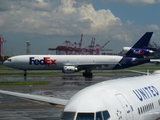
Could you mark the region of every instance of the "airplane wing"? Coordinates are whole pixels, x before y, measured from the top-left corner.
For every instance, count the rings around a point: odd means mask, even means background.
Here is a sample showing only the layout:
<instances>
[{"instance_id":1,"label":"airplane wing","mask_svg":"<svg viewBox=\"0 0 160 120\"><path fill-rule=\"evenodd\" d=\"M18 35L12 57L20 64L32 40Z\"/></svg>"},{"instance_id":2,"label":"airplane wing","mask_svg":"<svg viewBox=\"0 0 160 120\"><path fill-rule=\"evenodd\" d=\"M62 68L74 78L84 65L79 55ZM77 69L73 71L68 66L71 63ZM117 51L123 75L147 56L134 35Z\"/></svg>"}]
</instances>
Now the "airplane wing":
<instances>
[{"instance_id":1,"label":"airplane wing","mask_svg":"<svg viewBox=\"0 0 160 120\"><path fill-rule=\"evenodd\" d=\"M0 90L0 93L3 94L14 96L19 97L25 98L38 101L45 102L55 105L61 105L65 106L67 104L68 100L56 98L44 96L37 95L27 94L23 93L13 92L8 91Z\"/></svg>"},{"instance_id":2,"label":"airplane wing","mask_svg":"<svg viewBox=\"0 0 160 120\"><path fill-rule=\"evenodd\" d=\"M77 66L80 70L87 69L92 69L93 70L97 68L102 68L102 65L104 67L108 67L109 64L102 64L104 65L100 64L85 64L87 65L84 64L82 65L77 65Z\"/></svg>"},{"instance_id":3,"label":"airplane wing","mask_svg":"<svg viewBox=\"0 0 160 120\"><path fill-rule=\"evenodd\" d=\"M145 75L149 75L150 74L148 69L146 72L134 70L130 70L126 69L123 71L129 71L130 72L137 73Z\"/></svg>"}]
</instances>

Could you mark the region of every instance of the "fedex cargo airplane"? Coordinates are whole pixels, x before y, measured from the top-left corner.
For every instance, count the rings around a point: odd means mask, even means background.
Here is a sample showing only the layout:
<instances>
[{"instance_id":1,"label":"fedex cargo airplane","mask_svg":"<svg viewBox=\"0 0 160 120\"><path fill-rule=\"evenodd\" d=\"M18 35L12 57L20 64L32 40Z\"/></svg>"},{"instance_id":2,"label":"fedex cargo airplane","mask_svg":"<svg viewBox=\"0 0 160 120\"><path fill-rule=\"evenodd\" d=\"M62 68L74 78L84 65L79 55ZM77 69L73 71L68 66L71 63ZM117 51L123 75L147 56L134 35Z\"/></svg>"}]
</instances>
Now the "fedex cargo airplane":
<instances>
[{"instance_id":1,"label":"fedex cargo airplane","mask_svg":"<svg viewBox=\"0 0 160 120\"><path fill-rule=\"evenodd\" d=\"M92 75L91 71L96 69L112 70L121 69L138 65L149 62L149 60L150 59L146 58L139 57L139 53L142 57L143 56L145 55L140 53L142 52L136 53L133 58L130 53L134 48L138 48L145 47L147 48L147 44L148 46L150 40L153 33L154 32L146 32L131 49L129 49L126 55L127 56L107 55L24 55L14 56L6 60L4 63L6 66L18 69L23 70L25 71L24 76L26 76L26 71L29 70L62 70L63 73L71 73L78 72L82 70L85 70L85 72L83 72L83 76L86 77L92 77Z\"/></svg>"},{"instance_id":2,"label":"fedex cargo airplane","mask_svg":"<svg viewBox=\"0 0 160 120\"><path fill-rule=\"evenodd\" d=\"M102 82L96 84L88 87L80 91L68 100L51 97L35 95L23 93L5 91L0 89L0 93L29 99L41 101L49 103L53 105L53 104L64 105L65 107L62 113L61 118L60 120L160 120L160 86L159 82L160 78L160 71L159 71L152 74L144 76L143 76L123 78L115 79Z\"/></svg>"}]
</instances>

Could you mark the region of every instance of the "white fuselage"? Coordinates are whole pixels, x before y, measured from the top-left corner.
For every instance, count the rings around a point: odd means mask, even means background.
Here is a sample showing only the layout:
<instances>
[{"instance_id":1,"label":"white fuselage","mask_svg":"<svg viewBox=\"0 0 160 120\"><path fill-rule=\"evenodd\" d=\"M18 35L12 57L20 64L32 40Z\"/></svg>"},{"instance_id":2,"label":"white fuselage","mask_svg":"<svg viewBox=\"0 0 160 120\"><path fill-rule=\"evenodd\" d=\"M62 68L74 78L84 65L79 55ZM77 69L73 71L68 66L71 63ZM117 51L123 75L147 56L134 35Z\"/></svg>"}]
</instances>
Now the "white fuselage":
<instances>
[{"instance_id":1,"label":"white fuselage","mask_svg":"<svg viewBox=\"0 0 160 120\"><path fill-rule=\"evenodd\" d=\"M64 114L66 112L71 112L75 114L75 118L76 118L79 113L86 113L84 114L94 113L95 117L97 112L102 111L100 112L107 111L110 115L110 117L106 120L156 120L160 119L160 75L151 75L147 76L137 77L125 78L119 79L102 82L86 88L81 91L71 98L64 110Z\"/></svg>"},{"instance_id":2,"label":"white fuselage","mask_svg":"<svg viewBox=\"0 0 160 120\"><path fill-rule=\"evenodd\" d=\"M84 67L84 66L88 67L92 66L97 69L112 69L122 58L122 56L118 56L102 55L22 55L18 56L15 56L10 58L6 61L3 63L7 66L12 67L17 69L28 70L62 70L64 66L80 66Z\"/></svg>"}]
</instances>

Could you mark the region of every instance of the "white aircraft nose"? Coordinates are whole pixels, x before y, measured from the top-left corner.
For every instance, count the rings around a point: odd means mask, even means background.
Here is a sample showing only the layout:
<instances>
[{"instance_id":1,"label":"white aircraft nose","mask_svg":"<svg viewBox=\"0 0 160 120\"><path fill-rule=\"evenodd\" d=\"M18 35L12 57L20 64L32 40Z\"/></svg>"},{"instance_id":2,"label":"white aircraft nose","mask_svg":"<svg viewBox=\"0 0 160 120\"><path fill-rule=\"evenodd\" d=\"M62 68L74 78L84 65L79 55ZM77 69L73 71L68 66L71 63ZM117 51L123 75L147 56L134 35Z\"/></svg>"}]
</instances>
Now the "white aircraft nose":
<instances>
[{"instance_id":1,"label":"white aircraft nose","mask_svg":"<svg viewBox=\"0 0 160 120\"><path fill-rule=\"evenodd\" d=\"M3 65L10 67L11 67L11 61L9 60L5 60L3 63Z\"/></svg>"},{"instance_id":2,"label":"white aircraft nose","mask_svg":"<svg viewBox=\"0 0 160 120\"><path fill-rule=\"evenodd\" d=\"M4 60L3 65L7 66L7 61L5 61Z\"/></svg>"}]
</instances>

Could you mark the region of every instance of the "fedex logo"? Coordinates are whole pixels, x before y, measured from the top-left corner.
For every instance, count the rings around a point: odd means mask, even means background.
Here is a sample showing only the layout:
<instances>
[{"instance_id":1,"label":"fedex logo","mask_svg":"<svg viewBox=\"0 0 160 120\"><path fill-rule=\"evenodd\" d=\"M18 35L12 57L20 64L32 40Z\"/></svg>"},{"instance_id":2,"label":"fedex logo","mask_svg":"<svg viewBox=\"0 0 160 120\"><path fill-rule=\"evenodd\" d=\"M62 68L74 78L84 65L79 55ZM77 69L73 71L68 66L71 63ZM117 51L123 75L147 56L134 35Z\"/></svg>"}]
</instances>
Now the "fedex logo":
<instances>
[{"instance_id":1,"label":"fedex logo","mask_svg":"<svg viewBox=\"0 0 160 120\"><path fill-rule=\"evenodd\" d=\"M133 50L133 53L138 54L142 54L143 56L144 52L143 50Z\"/></svg>"},{"instance_id":2,"label":"fedex logo","mask_svg":"<svg viewBox=\"0 0 160 120\"><path fill-rule=\"evenodd\" d=\"M56 60L49 59L51 58L49 57L45 57L42 59L35 59L34 57L30 57L29 60L29 64L32 65L32 64L37 65L56 65Z\"/></svg>"}]
</instances>

